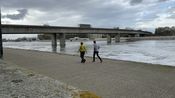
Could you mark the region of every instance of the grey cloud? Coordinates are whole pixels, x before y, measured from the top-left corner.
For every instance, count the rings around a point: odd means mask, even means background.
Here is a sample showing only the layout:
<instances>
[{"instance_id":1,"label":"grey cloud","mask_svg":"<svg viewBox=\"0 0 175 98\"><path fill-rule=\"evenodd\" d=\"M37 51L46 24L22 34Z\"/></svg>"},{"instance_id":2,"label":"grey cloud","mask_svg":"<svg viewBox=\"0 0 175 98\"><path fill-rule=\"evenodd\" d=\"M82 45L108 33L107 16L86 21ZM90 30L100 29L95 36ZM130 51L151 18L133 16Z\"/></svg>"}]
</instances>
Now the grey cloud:
<instances>
[{"instance_id":1,"label":"grey cloud","mask_svg":"<svg viewBox=\"0 0 175 98\"><path fill-rule=\"evenodd\" d=\"M166 11L166 13L171 16L168 17L167 18L171 19L175 19L175 12L174 14L175 10L175 6L171 6L169 10L168 8Z\"/></svg>"},{"instance_id":2,"label":"grey cloud","mask_svg":"<svg viewBox=\"0 0 175 98\"><path fill-rule=\"evenodd\" d=\"M170 0L158 0L158 2L165 2Z\"/></svg>"},{"instance_id":3,"label":"grey cloud","mask_svg":"<svg viewBox=\"0 0 175 98\"><path fill-rule=\"evenodd\" d=\"M66 14L62 14L64 12L67 13L72 13L72 11L74 15L78 14L82 16L83 19L80 22L86 23L99 24L99 26L103 26L114 25L112 26L123 24L130 25L128 24L134 24L135 21L138 16L136 15L139 10L141 9L126 9L125 6L123 6L117 3L118 4L105 4L104 6L104 2L109 2L109 0L2 0L6 2L4 2L0 1L0 4L7 8L21 8L39 10L45 12L48 14L52 14L48 16L44 16L41 18L46 20L50 18L48 17L52 17L52 19L57 18L57 16L50 16L53 15L60 15L61 13L63 16L65 18L69 18L70 15L64 16ZM142 2L142 0L131 0L130 4L137 4ZM11 14L10 17L12 17Z\"/></svg>"},{"instance_id":4,"label":"grey cloud","mask_svg":"<svg viewBox=\"0 0 175 98\"><path fill-rule=\"evenodd\" d=\"M53 21L57 19L55 23L57 22L59 24L60 20L56 18L60 18L62 20L70 20L71 23L71 16L77 16L75 15L81 16L82 19L78 20L76 24L83 23L89 23L100 26L120 26L120 25L124 26L129 26L135 24L140 16L137 14L145 10L151 11L157 9L156 11L148 15L145 15L141 20L147 19L145 21L149 20L153 20L157 17L156 14L160 12L160 8L154 8L150 9L146 8L148 6L143 6L142 4L144 0L123 0L123 2L110 4L109 3L103 4L106 2L113 2L116 0L0 0L0 6L1 6L5 9L11 8L12 9L29 9L32 15L32 10L38 10L46 13L45 16L41 16L43 17L37 20L38 21ZM25 14L23 11L23 15L19 10L20 14L12 15L7 15L12 19L20 19L24 18L27 13L27 10ZM121 4L124 2L126 2L133 6L128 6L131 8L126 8L129 7ZM150 2L154 3L158 1L162 2L167 0L154 0L154 2ZM132 5L136 5L140 6L139 7L135 6ZM60 21L62 22L64 22L65 21ZM141 4L141 5L139 5L137 4Z\"/></svg>"},{"instance_id":5,"label":"grey cloud","mask_svg":"<svg viewBox=\"0 0 175 98\"><path fill-rule=\"evenodd\" d=\"M137 9L131 9L133 8L129 9L123 8L124 7L117 5L119 6L115 7L109 6L105 8L105 7L98 9L97 9L93 11L89 14L88 14L84 16L89 17L84 21L91 22L93 24L98 24L100 26L111 26L109 27L113 26L111 27L116 26L125 26L123 25L128 26L133 25L136 21L137 17L138 19L137 13L139 10L140 9L135 10Z\"/></svg>"},{"instance_id":6,"label":"grey cloud","mask_svg":"<svg viewBox=\"0 0 175 98\"><path fill-rule=\"evenodd\" d=\"M131 0L130 3L132 5L134 5L142 3L143 0Z\"/></svg>"},{"instance_id":7,"label":"grey cloud","mask_svg":"<svg viewBox=\"0 0 175 98\"><path fill-rule=\"evenodd\" d=\"M8 14L1 17L4 18L8 18L14 20L18 20L23 19L26 15L28 11L26 10L28 9L21 9L16 11L20 12L17 14Z\"/></svg>"},{"instance_id":8,"label":"grey cloud","mask_svg":"<svg viewBox=\"0 0 175 98\"><path fill-rule=\"evenodd\" d=\"M172 16L166 17L170 19L175 19L175 14L170 15Z\"/></svg>"},{"instance_id":9,"label":"grey cloud","mask_svg":"<svg viewBox=\"0 0 175 98\"><path fill-rule=\"evenodd\" d=\"M82 0L84 1L80 0L0 0L0 6L8 8L21 8L32 9L36 9L44 11L52 10L55 9L55 10L58 9L56 10L72 9L77 9L81 7L83 8L87 6L88 4L88 2L92 2L95 0Z\"/></svg>"}]
</instances>

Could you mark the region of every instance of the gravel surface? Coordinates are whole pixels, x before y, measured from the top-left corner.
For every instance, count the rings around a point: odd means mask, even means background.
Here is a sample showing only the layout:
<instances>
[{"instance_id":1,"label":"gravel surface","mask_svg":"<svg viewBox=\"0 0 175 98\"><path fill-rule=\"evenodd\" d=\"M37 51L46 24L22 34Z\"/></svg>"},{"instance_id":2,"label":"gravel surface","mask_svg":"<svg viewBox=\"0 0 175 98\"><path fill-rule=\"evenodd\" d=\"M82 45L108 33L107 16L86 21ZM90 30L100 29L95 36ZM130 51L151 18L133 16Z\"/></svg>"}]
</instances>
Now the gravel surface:
<instances>
[{"instance_id":1,"label":"gravel surface","mask_svg":"<svg viewBox=\"0 0 175 98\"><path fill-rule=\"evenodd\" d=\"M11 64L10 65L1 60L0 61L0 98L72 98L73 92L77 91L75 90L78 90L71 86L69 86L56 80L52 79L48 77L33 73L33 72L23 69L13 65L14 66L10 66Z\"/></svg>"}]
</instances>

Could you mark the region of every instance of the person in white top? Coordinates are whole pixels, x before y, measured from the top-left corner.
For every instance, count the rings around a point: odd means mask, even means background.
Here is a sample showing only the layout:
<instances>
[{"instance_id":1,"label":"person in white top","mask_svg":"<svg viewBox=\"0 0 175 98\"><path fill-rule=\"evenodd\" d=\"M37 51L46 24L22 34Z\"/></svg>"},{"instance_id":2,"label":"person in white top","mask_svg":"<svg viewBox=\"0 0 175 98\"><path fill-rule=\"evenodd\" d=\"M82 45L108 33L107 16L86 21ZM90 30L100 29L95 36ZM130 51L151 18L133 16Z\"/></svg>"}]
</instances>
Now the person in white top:
<instances>
[{"instance_id":1,"label":"person in white top","mask_svg":"<svg viewBox=\"0 0 175 98\"><path fill-rule=\"evenodd\" d=\"M95 61L95 55L97 55L97 56L100 60L101 64L102 62L102 60L100 56L99 55L99 49L100 49L99 45L96 44L96 41L93 41L94 45L93 60L94 63Z\"/></svg>"}]
</instances>

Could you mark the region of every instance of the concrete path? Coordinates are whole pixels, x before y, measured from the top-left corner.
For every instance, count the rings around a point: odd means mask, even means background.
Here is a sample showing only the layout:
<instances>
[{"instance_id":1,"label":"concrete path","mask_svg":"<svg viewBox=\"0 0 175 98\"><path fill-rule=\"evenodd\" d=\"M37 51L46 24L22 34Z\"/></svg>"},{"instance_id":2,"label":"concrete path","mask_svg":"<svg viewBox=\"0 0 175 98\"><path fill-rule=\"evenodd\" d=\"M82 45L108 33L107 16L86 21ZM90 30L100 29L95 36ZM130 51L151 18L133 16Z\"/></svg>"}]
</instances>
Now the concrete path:
<instances>
[{"instance_id":1,"label":"concrete path","mask_svg":"<svg viewBox=\"0 0 175 98\"><path fill-rule=\"evenodd\" d=\"M41 74L48 76L76 87L84 90L88 90L94 92L103 98L175 98L175 68L171 67L155 65L141 63L122 61L116 60L112 60L104 59L102 64L97 59L97 62L91 62L93 58L87 58L87 62L84 64L80 63L80 58L77 56L64 55L44 52L32 51L13 49L5 49L4 54L4 60L9 62L14 63L20 66L34 71Z\"/></svg>"}]
</instances>

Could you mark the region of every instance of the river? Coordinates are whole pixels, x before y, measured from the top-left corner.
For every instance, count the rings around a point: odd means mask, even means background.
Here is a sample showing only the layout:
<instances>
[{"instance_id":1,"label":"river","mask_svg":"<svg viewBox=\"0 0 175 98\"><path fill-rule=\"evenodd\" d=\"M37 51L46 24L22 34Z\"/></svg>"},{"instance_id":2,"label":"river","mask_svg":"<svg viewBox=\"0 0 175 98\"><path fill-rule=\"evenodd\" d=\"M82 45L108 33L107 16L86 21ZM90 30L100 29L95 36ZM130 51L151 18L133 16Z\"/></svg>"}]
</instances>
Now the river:
<instances>
[{"instance_id":1,"label":"river","mask_svg":"<svg viewBox=\"0 0 175 98\"><path fill-rule=\"evenodd\" d=\"M106 58L122 60L132 61L149 63L156 64L166 65L175 66L175 40L147 40L143 41L129 42L113 43L109 45L106 44L106 41L97 41L97 45L98 43L100 46L100 54L102 58ZM43 42L37 41L35 42L4 42L3 45L4 47L22 49L26 49L43 51L47 51L51 52L52 50L51 46L51 42ZM78 51L77 53L80 42L73 42L67 41L66 43L66 47L64 51L61 51L63 53L69 54L73 54L77 55L79 54ZM92 56L93 49L92 45L93 45L92 41L86 41L84 42L86 46L88 51L86 55L88 56ZM59 42L58 41L58 45L57 49L59 53L60 51Z\"/></svg>"}]
</instances>

